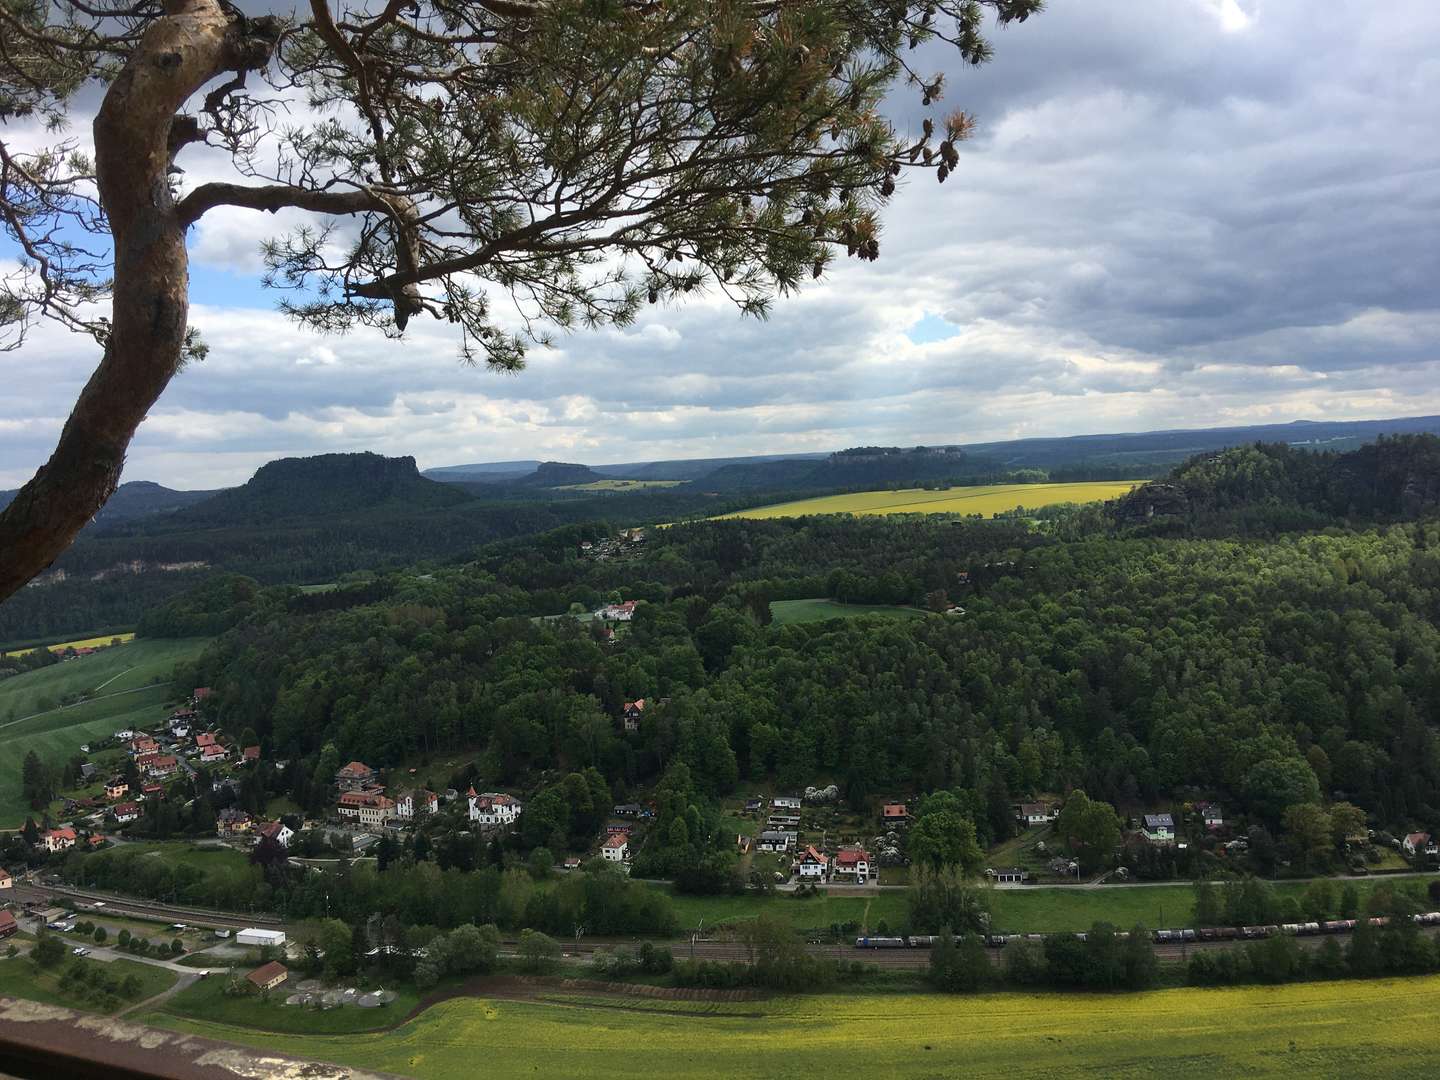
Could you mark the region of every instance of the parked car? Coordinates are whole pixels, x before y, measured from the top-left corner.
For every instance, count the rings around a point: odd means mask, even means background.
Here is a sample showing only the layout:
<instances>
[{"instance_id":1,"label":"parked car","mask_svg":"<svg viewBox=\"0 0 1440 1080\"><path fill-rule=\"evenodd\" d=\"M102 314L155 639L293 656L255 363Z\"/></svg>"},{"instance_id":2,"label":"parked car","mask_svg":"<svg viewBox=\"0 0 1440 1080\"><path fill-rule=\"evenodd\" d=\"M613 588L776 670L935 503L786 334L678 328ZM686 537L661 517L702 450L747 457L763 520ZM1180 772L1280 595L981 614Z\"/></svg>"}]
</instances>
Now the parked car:
<instances>
[{"instance_id":1,"label":"parked car","mask_svg":"<svg viewBox=\"0 0 1440 1080\"><path fill-rule=\"evenodd\" d=\"M79 957L83 957L90 954L90 949L83 947L77 947L72 950L72 955Z\"/></svg>"}]
</instances>

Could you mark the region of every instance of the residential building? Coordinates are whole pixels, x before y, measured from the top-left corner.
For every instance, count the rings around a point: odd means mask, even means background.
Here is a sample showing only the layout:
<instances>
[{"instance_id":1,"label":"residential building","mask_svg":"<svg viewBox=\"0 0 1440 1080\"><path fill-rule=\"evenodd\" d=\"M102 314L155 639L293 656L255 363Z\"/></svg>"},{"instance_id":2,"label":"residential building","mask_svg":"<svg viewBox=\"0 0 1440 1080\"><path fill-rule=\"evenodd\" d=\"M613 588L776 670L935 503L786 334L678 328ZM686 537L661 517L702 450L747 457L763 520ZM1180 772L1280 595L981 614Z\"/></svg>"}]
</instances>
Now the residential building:
<instances>
[{"instance_id":1,"label":"residential building","mask_svg":"<svg viewBox=\"0 0 1440 1080\"><path fill-rule=\"evenodd\" d=\"M143 772L145 771L157 761L161 755L158 752L152 751L147 753L136 756L135 761L136 767Z\"/></svg>"},{"instance_id":2,"label":"residential building","mask_svg":"<svg viewBox=\"0 0 1440 1080\"><path fill-rule=\"evenodd\" d=\"M201 749L214 745L218 742L218 738L213 732L201 732L195 737L196 746Z\"/></svg>"},{"instance_id":3,"label":"residential building","mask_svg":"<svg viewBox=\"0 0 1440 1080\"><path fill-rule=\"evenodd\" d=\"M1406 853L1412 856L1425 853L1427 847L1432 846L1430 834L1423 832L1415 832L1404 837L1401 846Z\"/></svg>"},{"instance_id":4,"label":"residential building","mask_svg":"<svg viewBox=\"0 0 1440 1080\"><path fill-rule=\"evenodd\" d=\"M1018 806L1016 812L1016 818L1018 822L1028 827L1035 827L1053 822L1058 817L1059 809L1055 804L1035 802L1033 803L1023 803Z\"/></svg>"},{"instance_id":5,"label":"residential building","mask_svg":"<svg viewBox=\"0 0 1440 1080\"><path fill-rule=\"evenodd\" d=\"M134 801L117 804L112 808L112 812L117 822L123 824L131 822L138 819L140 815L140 806Z\"/></svg>"},{"instance_id":6,"label":"residential building","mask_svg":"<svg viewBox=\"0 0 1440 1080\"><path fill-rule=\"evenodd\" d=\"M771 808L777 810L786 810L798 812L801 808L802 804L802 799L797 796L774 796L771 801Z\"/></svg>"},{"instance_id":7,"label":"residential building","mask_svg":"<svg viewBox=\"0 0 1440 1080\"><path fill-rule=\"evenodd\" d=\"M504 793L489 792L476 794L472 787L467 793L469 819L483 826L510 826L517 820L523 808L521 803L512 796Z\"/></svg>"},{"instance_id":8,"label":"residential building","mask_svg":"<svg viewBox=\"0 0 1440 1080\"><path fill-rule=\"evenodd\" d=\"M1173 842L1175 838L1175 828L1172 815L1167 812L1162 814L1147 814L1142 816L1141 832L1145 839L1153 844L1168 844Z\"/></svg>"},{"instance_id":9,"label":"residential building","mask_svg":"<svg viewBox=\"0 0 1440 1080\"><path fill-rule=\"evenodd\" d=\"M604 606L593 613L595 618L605 621L628 622L633 619L637 601L632 600Z\"/></svg>"},{"instance_id":10,"label":"residential building","mask_svg":"<svg viewBox=\"0 0 1440 1080\"><path fill-rule=\"evenodd\" d=\"M179 769L179 762L175 756L159 756L155 761L151 762L146 769L146 773L152 777L163 778L171 776Z\"/></svg>"},{"instance_id":11,"label":"residential building","mask_svg":"<svg viewBox=\"0 0 1440 1080\"><path fill-rule=\"evenodd\" d=\"M226 760L228 756L228 749L220 743L216 742L202 748L201 758L202 764L211 764Z\"/></svg>"},{"instance_id":12,"label":"residential building","mask_svg":"<svg viewBox=\"0 0 1440 1080\"><path fill-rule=\"evenodd\" d=\"M74 847L77 837L75 830L69 827L64 827L49 830L42 834L40 840L46 851L52 854L68 850Z\"/></svg>"},{"instance_id":13,"label":"residential building","mask_svg":"<svg viewBox=\"0 0 1440 1080\"><path fill-rule=\"evenodd\" d=\"M438 813L439 804L438 795L423 788L405 792L396 796L396 818L402 821L412 821L415 817Z\"/></svg>"},{"instance_id":14,"label":"residential building","mask_svg":"<svg viewBox=\"0 0 1440 1080\"><path fill-rule=\"evenodd\" d=\"M212 689L208 687L194 688L192 699L192 704L197 705L210 697L212 693Z\"/></svg>"},{"instance_id":15,"label":"residential building","mask_svg":"<svg viewBox=\"0 0 1440 1080\"><path fill-rule=\"evenodd\" d=\"M1028 879L1028 872L1022 868L1013 867L998 869L989 869L985 871L987 877L991 878L996 884L1024 884Z\"/></svg>"},{"instance_id":16,"label":"residential building","mask_svg":"<svg viewBox=\"0 0 1440 1080\"><path fill-rule=\"evenodd\" d=\"M251 815L246 811L232 807L227 807L217 812L217 835L224 837L229 837L250 832L253 821Z\"/></svg>"},{"instance_id":17,"label":"residential building","mask_svg":"<svg viewBox=\"0 0 1440 1080\"><path fill-rule=\"evenodd\" d=\"M335 776L336 786L342 791L357 791L374 786L378 779L378 771L359 761L351 761L340 769Z\"/></svg>"},{"instance_id":18,"label":"residential building","mask_svg":"<svg viewBox=\"0 0 1440 1080\"><path fill-rule=\"evenodd\" d=\"M639 817L643 815L645 811L642 805L635 803L628 803L626 804L616 804L612 810L613 814L617 816L628 817Z\"/></svg>"},{"instance_id":19,"label":"residential building","mask_svg":"<svg viewBox=\"0 0 1440 1080\"><path fill-rule=\"evenodd\" d=\"M846 847L839 850L835 856L832 877L852 880L858 884L864 884L868 881L871 871L871 857L865 849L858 847Z\"/></svg>"},{"instance_id":20,"label":"residential building","mask_svg":"<svg viewBox=\"0 0 1440 1080\"><path fill-rule=\"evenodd\" d=\"M0 868L0 889L9 889L13 887L13 879L10 873L3 868Z\"/></svg>"},{"instance_id":21,"label":"residential building","mask_svg":"<svg viewBox=\"0 0 1440 1080\"><path fill-rule=\"evenodd\" d=\"M294 836L294 831L280 821L265 821L255 827L254 832L257 838L266 838L275 840L282 848L287 848Z\"/></svg>"},{"instance_id":22,"label":"residential building","mask_svg":"<svg viewBox=\"0 0 1440 1080\"><path fill-rule=\"evenodd\" d=\"M130 745L131 755L138 757L144 754L155 753L158 749L158 744L154 738L141 735L132 739Z\"/></svg>"},{"instance_id":23,"label":"residential building","mask_svg":"<svg viewBox=\"0 0 1440 1080\"><path fill-rule=\"evenodd\" d=\"M261 748L257 745L242 748L242 762L248 764L260 761Z\"/></svg>"},{"instance_id":24,"label":"residential building","mask_svg":"<svg viewBox=\"0 0 1440 1080\"><path fill-rule=\"evenodd\" d=\"M756 850L771 852L788 852L795 843L798 835L794 832L775 830L761 831L756 841Z\"/></svg>"},{"instance_id":25,"label":"residential building","mask_svg":"<svg viewBox=\"0 0 1440 1080\"><path fill-rule=\"evenodd\" d=\"M356 819L363 825L383 825L395 816L395 801L387 797L382 792L372 791L348 791L340 795L338 802L338 812L342 818Z\"/></svg>"},{"instance_id":26,"label":"residential building","mask_svg":"<svg viewBox=\"0 0 1440 1080\"><path fill-rule=\"evenodd\" d=\"M626 861L629 855L628 838L626 834L617 833L609 835L601 848L602 857L608 861L617 863Z\"/></svg>"},{"instance_id":27,"label":"residential building","mask_svg":"<svg viewBox=\"0 0 1440 1080\"><path fill-rule=\"evenodd\" d=\"M1223 827L1224 821L1222 808L1219 804L1206 802L1196 806L1200 813L1204 827L1208 830L1215 830Z\"/></svg>"},{"instance_id":28,"label":"residential building","mask_svg":"<svg viewBox=\"0 0 1440 1080\"><path fill-rule=\"evenodd\" d=\"M97 770L97 766L93 763L82 763L80 771L82 780L86 781L90 781L93 777Z\"/></svg>"},{"instance_id":29,"label":"residential building","mask_svg":"<svg viewBox=\"0 0 1440 1080\"><path fill-rule=\"evenodd\" d=\"M640 723L646 706L646 700L642 698L634 701L625 702L622 714L622 721L623 729L628 732L634 732L639 730Z\"/></svg>"},{"instance_id":30,"label":"residential building","mask_svg":"<svg viewBox=\"0 0 1440 1080\"><path fill-rule=\"evenodd\" d=\"M13 914L9 910L0 909L0 941L18 932L19 928L18 924Z\"/></svg>"},{"instance_id":31,"label":"residential building","mask_svg":"<svg viewBox=\"0 0 1440 1080\"><path fill-rule=\"evenodd\" d=\"M157 797L163 799L165 794L163 786L159 782L142 782L142 796L145 798Z\"/></svg>"},{"instance_id":32,"label":"residential building","mask_svg":"<svg viewBox=\"0 0 1440 1080\"><path fill-rule=\"evenodd\" d=\"M105 791L105 797L110 800L117 800L123 797L127 794L129 789L127 781L120 777L113 777L106 782Z\"/></svg>"},{"instance_id":33,"label":"residential building","mask_svg":"<svg viewBox=\"0 0 1440 1080\"><path fill-rule=\"evenodd\" d=\"M812 845L805 848L794 861L792 868L802 881L823 881L828 867L828 859Z\"/></svg>"},{"instance_id":34,"label":"residential building","mask_svg":"<svg viewBox=\"0 0 1440 1080\"><path fill-rule=\"evenodd\" d=\"M909 820L908 809L905 803L887 803L882 806L881 813L882 822L889 828L902 827L907 825Z\"/></svg>"},{"instance_id":35,"label":"residential building","mask_svg":"<svg viewBox=\"0 0 1440 1080\"><path fill-rule=\"evenodd\" d=\"M283 984L288 977L288 970L279 961L271 961L252 971L244 978L256 992L266 992Z\"/></svg>"}]
</instances>

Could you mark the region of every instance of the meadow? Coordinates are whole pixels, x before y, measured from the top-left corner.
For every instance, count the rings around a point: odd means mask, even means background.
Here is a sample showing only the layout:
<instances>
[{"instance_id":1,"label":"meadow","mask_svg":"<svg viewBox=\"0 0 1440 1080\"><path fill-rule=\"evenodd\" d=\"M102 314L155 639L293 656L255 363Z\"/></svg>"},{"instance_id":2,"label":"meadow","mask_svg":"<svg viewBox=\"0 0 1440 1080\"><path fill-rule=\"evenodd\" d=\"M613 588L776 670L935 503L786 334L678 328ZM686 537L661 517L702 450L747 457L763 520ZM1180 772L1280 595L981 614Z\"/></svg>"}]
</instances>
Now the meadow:
<instances>
[{"instance_id":1,"label":"meadow","mask_svg":"<svg viewBox=\"0 0 1440 1080\"><path fill-rule=\"evenodd\" d=\"M818 598L770 602L770 610L773 622L779 625L814 622L867 615L878 615L891 618L911 618L922 617L930 613L914 607L883 605L851 604Z\"/></svg>"},{"instance_id":2,"label":"meadow","mask_svg":"<svg viewBox=\"0 0 1440 1080\"><path fill-rule=\"evenodd\" d=\"M678 480L635 480L610 478L588 482L583 484L563 485L555 490L605 492L630 491L650 488L657 489L675 487L685 482Z\"/></svg>"},{"instance_id":3,"label":"meadow","mask_svg":"<svg viewBox=\"0 0 1440 1080\"><path fill-rule=\"evenodd\" d=\"M1440 978L1299 984L1273 988L1181 989L1130 995L998 994L970 997L923 995L832 995L754 1002L760 1017L661 1013L653 1010L463 998L444 1001L389 1033L296 1037L151 1012L140 1019L157 1026L337 1063L436 1080L471 1078L482 1060L486 1074L537 1078L627 1078L642 1074L685 1080L812 1077L819 1068L841 1067L858 1075L925 1078L1003 1075L1010 1078L1139 1077L1430 1077L1440 1073L1440 1041L1425 1036L1440 1005Z\"/></svg>"},{"instance_id":4,"label":"meadow","mask_svg":"<svg viewBox=\"0 0 1440 1080\"><path fill-rule=\"evenodd\" d=\"M419 994L410 986L395 987L398 996L394 1002L371 1009L349 1006L323 1010L283 1005L285 993L279 990L266 1000L257 995L231 995L226 993L226 977L219 975L194 983L165 1001L161 1010L167 1016L178 1019L186 1018L301 1035L338 1034L380 1029L393 1026L416 1008L420 1002Z\"/></svg>"},{"instance_id":5,"label":"meadow","mask_svg":"<svg viewBox=\"0 0 1440 1080\"><path fill-rule=\"evenodd\" d=\"M151 725L163 721L168 712L167 704L178 692L166 684L176 663L199 654L205 639L178 640L137 641L0 681L0 828L20 826L29 809L21 797L20 769L27 753L33 749L46 762L61 763L81 746L123 728ZM80 694L92 695L86 700L61 708L61 699Z\"/></svg>"},{"instance_id":6,"label":"meadow","mask_svg":"<svg viewBox=\"0 0 1440 1080\"><path fill-rule=\"evenodd\" d=\"M105 962L92 959L80 961L67 956L63 964L52 969L37 969L34 963L24 956L13 958L0 958L0 995L10 995L49 1004L59 1005L84 1011L97 1011L96 1000L61 984L61 973L69 967L79 963L87 969L101 967L105 972L121 979L133 974L139 980L140 990L134 997L121 1001L119 1008L143 1001L166 990L176 982L177 976L171 972L153 965L123 959Z\"/></svg>"},{"instance_id":7,"label":"meadow","mask_svg":"<svg viewBox=\"0 0 1440 1080\"><path fill-rule=\"evenodd\" d=\"M1139 481L953 487L941 490L912 489L872 491L825 496L743 510L721 517L759 519L825 514L881 515L915 513L931 514L948 513L988 517L1021 506L1031 509L1066 503L1089 503L1117 498L1131 490Z\"/></svg>"}]
</instances>

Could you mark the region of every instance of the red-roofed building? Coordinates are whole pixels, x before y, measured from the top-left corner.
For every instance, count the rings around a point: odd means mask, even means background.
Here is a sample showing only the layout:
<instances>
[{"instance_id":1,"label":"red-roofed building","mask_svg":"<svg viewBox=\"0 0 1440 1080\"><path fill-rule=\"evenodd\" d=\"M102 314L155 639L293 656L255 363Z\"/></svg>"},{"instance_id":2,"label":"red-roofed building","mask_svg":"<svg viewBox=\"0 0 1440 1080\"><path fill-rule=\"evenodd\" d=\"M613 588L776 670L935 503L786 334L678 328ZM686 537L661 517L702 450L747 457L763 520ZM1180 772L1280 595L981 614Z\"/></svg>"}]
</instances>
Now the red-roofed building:
<instances>
[{"instance_id":1,"label":"red-roofed building","mask_svg":"<svg viewBox=\"0 0 1440 1080\"><path fill-rule=\"evenodd\" d=\"M200 687L193 690L192 701L196 704L210 697L212 693L212 689L208 687Z\"/></svg>"},{"instance_id":2,"label":"red-roofed building","mask_svg":"<svg viewBox=\"0 0 1440 1080\"><path fill-rule=\"evenodd\" d=\"M282 847L287 848L294 835L294 831L280 821L268 821L257 825L254 831L257 836L274 840Z\"/></svg>"},{"instance_id":3,"label":"red-roofed building","mask_svg":"<svg viewBox=\"0 0 1440 1080\"><path fill-rule=\"evenodd\" d=\"M882 821L889 827L908 825L909 818L907 806L903 803L891 803L882 805Z\"/></svg>"},{"instance_id":4,"label":"red-roofed building","mask_svg":"<svg viewBox=\"0 0 1440 1080\"><path fill-rule=\"evenodd\" d=\"M41 835L41 844L49 853L56 853L67 850L73 847L77 838L74 828L64 827L49 830Z\"/></svg>"},{"instance_id":5,"label":"red-roofed building","mask_svg":"<svg viewBox=\"0 0 1440 1080\"><path fill-rule=\"evenodd\" d=\"M117 822L124 824L138 819L140 815L140 806L134 802L126 802L115 805L112 810Z\"/></svg>"},{"instance_id":6,"label":"red-roofed building","mask_svg":"<svg viewBox=\"0 0 1440 1080\"><path fill-rule=\"evenodd\" d=\"M7 910L0 909L0 939L6 938L18 932L19 928L18 924L12 913Z\"/></svg>"},{"instance_id":7,"label":"red-roofed building","mask_svg":"<svg viewBox=\"0 0 1440 1080\"><path fill-rule=\"evenodd\" d=\"M616 604L607 605L597 610L593 615L598 619L607 621L630 622L633 618L637 601L631 600Z\"/></svg>"},{"instance_id":8,"label":"red-roofed building","mask_svg":"<svg viewBox=\"0 0 1440 1080\"><path fill-rule=\"evenodd\" d=\"M259 762L261 751L260 745L255 745L243 748L242 754L242 758L245 763L250 763Z\"/></svg>"},{"instance_id":9,"label":"red-roofed building","mask_svg":"<svg viewBox=\"0 0 1440 1080\"><path fill-rule=\"evenodd\" d=\"M337 809L341 817L356 819L361 823L367 825L382 825L395 817L395 801L376 791L351 791L340 794Z\"/></svg>"},{"instance_id":10,"label":"red-roofed building","mask_svg":"<svg viewBox=\"0 0 1440 1080\"><path fill-rule=\"evenodd\" d=\"M216 744L218 740L216 734L209 732L203 732L196 735L195 741L198 748L203 748Z\"/></svg>"},{"instance_id":11,"label":"red-roofed building","mask_svg":"<svg viewBox=\"0 0 1440 1080\"><path fill-rule=\"evenodd\" d=\"M247 974L245 978L252 988L258 992L266 992L284 983L288 976L288 971L279 961L271 961Z\"/></svg>"},{"instance_id":12,"label":"red-roofed building","mask_svg":"<svg viewBox=\"0 0 1440 1080\"><path fill-rule=\"evenodd\" d=\"M335 782L340 791L359 791L370 787L376 784L378 777L378 771L360 761L352 761L339 769L335 775Z\"/></svg>"},{"instance_id":13,"label":"red-roofed building","mask_svg":"<svg viewBox=\"0 0 1440 1080\"><path fill-rule=\"evenodd\" d=\"M629 855L628 838L626 834L616 833L608 836L601 849L602 857L607 861L620 863L626 861Z\"/></svg>"},{"instance_id":14,"label":"red-roofed building","mask_svg":"<svg viewBox=\"0 0 1440 1080\"><path fill-rule=\"evenodd\" d=\"M227 748L218 742L202 747L201 756L202 763L209 764L225 760L228 756L228 752Z\"/></svg>"},{"instance_id":15,"label":"red-roofed building","mask_svg":"<svg viewBox=\"0 0 1440 1080\"><path fill-rule=\"evenodd\" d=\"M832 877L852 880L858 884L863 884L869 879L871 863L870 854L862 848L857 847L841 848L835 856Z\"/></svg>"},{"instance_id":16,"label":"red-roofed building","mask_svg":"<svg viewBox=\"0 0 1440 1080\"><path fill-rule=\"evenodd\" d=\"M638 731L646 704L646 700L642 698L634 701L626 702L623 709L622 718L623 729L628 732Z\"/></svg>"},{"instance_id":17,"label":"red-roofed building","mask_svg":"<svg viewBox=\"0 0 1440 1080\"><path fill-rule=\"evenodd\" d=\"M1402 847L1406 853L1411 855L1426 854L1435 854L1436 847L1429 833L1417 832L1406 835L1402 842Z\"/></svg>"},{"instance_id":18,"label":"red-roofed building","mask_svg":"<svg viewBox=\"0 0 1440 1080\"><path fill-rule=\"evenodd\" d=\"M482 825L497 826L511 825L517 820L523 808L520 802L508 794L490 792L477 795L472 788L467 794L470 819Z\"/></svg>"},{"instance_id":19,"label":"red-roofed building","mask_svg":"<svg viewBox=\"0 0 1440 1080\"><path fill-rule=\"evenodd\" d=\"M824 879L828 866L828 859L812 845L806 847L794 861L793 868L797 875L804 881L816 881Z\"/></svg>"},{"instance_id":20,"label":"red-roofed building","mask_svg":"<svg viewBox=\"0 0 1440 1080\"><path fill-rule=\"evenodd\" d=\"M163 778L173 775L179 768L178 760L173 756L163 756L150 763L146 771L150 776Z\"/></svg>"}]
</instances>

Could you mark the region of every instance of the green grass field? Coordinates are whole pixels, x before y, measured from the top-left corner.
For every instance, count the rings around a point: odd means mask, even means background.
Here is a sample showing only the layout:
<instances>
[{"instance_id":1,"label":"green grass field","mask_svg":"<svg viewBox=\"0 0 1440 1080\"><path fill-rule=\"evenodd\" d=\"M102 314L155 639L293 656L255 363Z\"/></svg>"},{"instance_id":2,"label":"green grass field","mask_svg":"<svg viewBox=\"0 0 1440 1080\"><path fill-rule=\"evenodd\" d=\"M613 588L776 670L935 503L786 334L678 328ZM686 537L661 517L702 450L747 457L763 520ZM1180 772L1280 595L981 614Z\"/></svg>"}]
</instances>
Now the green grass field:
<instances>
[{"instance_id":1,"label":"green grass field","mask_svg":"<svg viewBox=\"0 0 1440 1080\"><path fill-rule=\"evenodd\" d=\"M29 809L21 798L20 770L25 756L32 749L44 760L58 764L89 741L127 727L142 727L162 722L168 711L164 706L178 691L165 685L151 686L157 680L167 680L176 662L194 657L204 647L205 639L139 641L0 681L0 828L19 826ZM61 697L85 692L96 696L69 707L56 707Z\"/></svg>"},{"instance_id":2,"label":"green grass field","mask_svg":"<svg viewBox=\"0 0 1440 1080\"><path fill-rule=\"evenodd\" d=\"M67 956L63 964L53 969L39 971L28 958L0 959L0 995L9 995L86 1011L101 1011L93 999L60 986L60 975L65 968L78 963L87 969L101 968L106 972L122 978L132 974L140 980L142 990L136 995L121 1002L121 1008L147 999L168 989L178 979L175 974L159 967L128 960L105 962L94 960L75 960Z\"/></svg>"},{"instance_id":3,"label":"green grass field","mask_svg":"<svg viewBox=\"0 0 1440 1080\"><path fill-rule=\"evenodd\" d=\"M897 932L907 919L908 905L906 893L891 889L875 896L846 896L823 893L815 897L798 898L788 894L775 894L767 898L755 896L693 896L671 892L671 896L681 928L687 931L700 925L702 919L707 929L726 922L755 918L762 913L787 921L797 930L826 929L833 924L856 922L873 930L882 921Z\"/></svg>"},{"instance_id":4,"label":"green grass field","mask_svg":"<svg viewBox=\"0 0 1440 1080\"><path fill-rule=\"evenodd\" d=\"M824 514L882 515L912 513L948 513L989 516L1021 506L1032 509L1065 503L1087 503L1117 498L1132 489L1140 481L1130 482L1091 482L1060 484L1000 485L957 487L936 491L922 489L886 490L826 496L739 511L721 517L759 519Z\"/></svg>"},{"instance_id":5,"label":"green grass field","mask_svg":"<svg viewBox=\"0 0 1440 1080\"><path fill-rule=\"evenodd\" d=\"M772 601L770 607L773 623L780 625L814 622L867 615L878 615L890 618L917 618L930 614L920 609L906 606L850 604L817 598L785 601Z\"/></svg>"},{"instance_id":6,"label":"green grass field","mask_svg":"<svg viewBox=\"0 0 1440 1080\"><path fill-rule=\"evenodd\" d=\"M632 480L612 478L594 481L583 484L559 486L556 490L584 491L628 491L649 488L667 488L677 486L685 481L673 480Z\"/></svg>"},{"instance_id":7,"label":"green grass field","mask_svg":"<svg viewBox=\"0 0 1440 1080\"><path fill-rule=\"evenodd\" d=\"M419 1005L419 995L412 987L394 987L398 999L390 1004L371 1009L348 1007L320 1010L282 1005L285 993L279 991L263 1001L258 995L230 996L225 994L226 977L222 974L198 981L165 1001L160 1011L168 1017L216 1022L291 1034L339 1034L391 1027Z\"/></svg>"},{"instance_id":8,"label":"green grass field","mask_svg":"<svg viewBox=\"0 0 1440 1080\"><path fill-rule=\"evenodd\" d=\"M479 999L452 999L433 1007L391 1033L300 1038L151 1013L142 1020L171 1029L358 1067L436 1080L468 1080L482 1070L486 1075L597 1080L659 1074L675 1080L807 1080L826 1068L889 1078L949 1078L1001 1075L1022 1080L1159 1077L1432 1077L1440 1073L1440 1041L1426 1036L1440 1003L1440 976L1403 980L1301 984L1287 987L1160 991L1139 995L833 995L755 1003L763 1017L706 1015Z\"/></svg>"}]
</instances>

